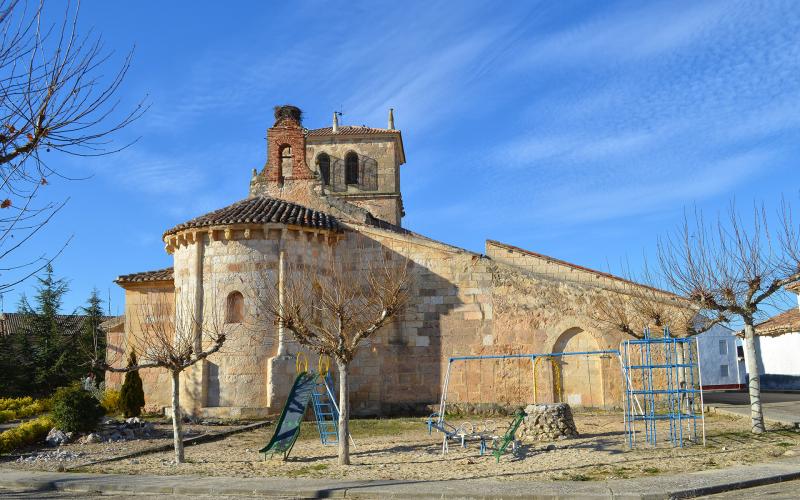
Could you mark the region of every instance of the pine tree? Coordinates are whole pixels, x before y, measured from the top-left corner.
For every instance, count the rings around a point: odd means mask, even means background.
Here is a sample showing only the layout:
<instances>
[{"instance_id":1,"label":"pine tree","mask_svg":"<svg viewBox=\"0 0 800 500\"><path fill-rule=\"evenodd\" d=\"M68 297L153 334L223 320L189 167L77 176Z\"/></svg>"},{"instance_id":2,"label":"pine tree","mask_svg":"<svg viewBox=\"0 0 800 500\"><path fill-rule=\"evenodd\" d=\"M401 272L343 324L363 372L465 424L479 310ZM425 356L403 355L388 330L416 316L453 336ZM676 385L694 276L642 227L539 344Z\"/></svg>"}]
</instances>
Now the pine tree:
<instances>
[{"instance_id":1,"label":"pine tree","mask_svg":"<svg viewBox=\"0 0 800 500\"><path fill-rule=\"evenodd\" d=\"M79 344L82 364L91 365L92 360L98 360L104 362L105 358L106 344L106 338L104 333L100 331L99 326L103 319L103 314L101 305L102 301L99 297L97 289L93 289L85 307L81 308L84 318L79 340ZM98 384L103 381L105 374L104 370L95 366L91 368L94 377L95 383Z\"/></svg>"},{"instance_id":2,"label":"pine tree","mask_svg":"<svg viewBox=\"0 0 800 500\"><path fill-rule=\"evenodd\" d=\"M142 381L137 370L126 371L123 384L120 391L120 406L126 418L139 416L145 403ZM137 365L137 360L135 351L131 351L128 361L128 367L132 367Z\"/></svg>"},{"instance_id":3,"label":"pine tree","mask_svg":"<svg viewBox=\"0 0 800 500\"><path fill-rule=\"evenodd\" d=\"M29 344L30 353L26 356L32 361L32 371L26 374L32 378L32 393L41 396L48 394L57 387L65 385L76 379L75 373L79 368L75 366L76 351L71 333L64 330L66 326L59 316L63 296L69 289L66 280L55 278L52 265L48 264L44 277L37 277L39 283L35 297L35 306L31 306L25 295L20 299L19 310L24 316L23 321L25 337L24 341Z\"/></svg>"}]
</instances>

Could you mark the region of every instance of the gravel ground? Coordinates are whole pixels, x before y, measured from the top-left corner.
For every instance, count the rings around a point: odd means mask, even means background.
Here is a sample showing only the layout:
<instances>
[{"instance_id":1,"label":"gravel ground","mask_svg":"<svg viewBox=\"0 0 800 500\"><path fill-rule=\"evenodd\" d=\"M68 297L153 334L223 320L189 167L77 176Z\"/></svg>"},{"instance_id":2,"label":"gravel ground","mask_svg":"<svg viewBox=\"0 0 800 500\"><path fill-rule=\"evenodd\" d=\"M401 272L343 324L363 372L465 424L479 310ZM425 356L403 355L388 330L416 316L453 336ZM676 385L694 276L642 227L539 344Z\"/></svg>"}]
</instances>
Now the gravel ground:
<instances>
[{"instance_id":1,"label":"gravel ground","mask_svg":"<svg viewBox=\"0 0 800 500\"><path fill-rule=\"evenodd\" d=\"M270 439L272 428L264 428L231 436L223 440L189 447L186 451L187 464L173 465L171 451L81 468L82 471L139 474L182 474L251 477L279 476L348 479L461 479L596 480L693 471L766 461L800 452L800 433L792 430L775 430L760 436L749 435L747 420L718 416L706 418L707 447L691 446L678 450L663 444L657 448L626 451L622 420L619 414L578 414L574 416L581 437L552 443L540 442L523 444L520 456L505 455L498 464L492 456L479 456L477 443L464 449L452 443L448 455L441 455L441 434L428 435L424 419L357 420L351 425L356 448L352 449L352 467L336 466L336 448L322 446L312 425L305 426L289 460L285 462L276 457L265 460L257 451ZM60 450L69 451L82 450L89 459L125 452L146 443L127 442L95 445L65 445ZM54 469L51 463L20 464L11 462L9 466ZM662 428L660 436L667 435Z\"/></svg>"},{"instance_id":2,"label":"gravel ground","mask_svg":"<svg viewBox=\"0 0 800 500\"><path fill-rule=\"evenodd\" d=\"M0 457L0 464L12 467L55 471L82 465L91 462L115 457L166 444L172 443L172 424L159 423L154 425L154 430L152 438L85 444L75 442L63 445L56 448L45 447L29 450L17 457ZM234 426L184 424L184 437L188 438L207 433L215 433L238 427Z\"/></svg>"}]
</instances>

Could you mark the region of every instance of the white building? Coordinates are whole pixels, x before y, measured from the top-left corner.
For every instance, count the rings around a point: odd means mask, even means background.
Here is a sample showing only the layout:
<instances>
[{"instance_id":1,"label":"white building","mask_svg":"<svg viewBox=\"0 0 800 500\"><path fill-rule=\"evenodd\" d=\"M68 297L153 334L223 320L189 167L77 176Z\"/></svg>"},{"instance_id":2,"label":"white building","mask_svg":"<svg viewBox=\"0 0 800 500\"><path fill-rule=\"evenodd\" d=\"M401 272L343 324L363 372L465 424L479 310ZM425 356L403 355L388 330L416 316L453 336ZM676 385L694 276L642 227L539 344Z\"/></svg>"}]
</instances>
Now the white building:
<instances>
[{"instance_id":1,"label":"white building","mask_svg":"<svg viewBox=\"0 0 800 500\"><path fill-rule=\"evenodd\" d=\"M721 325L716 325L709 330L697 336L698 346L700 353L700 366L702 378L702 389L709 390L744 389L745 377L744 359L742 355L738 340L734 332L730 329Z\"/></svg>"},{"instance_id":2,"label":"white building","mask_svg":"<svg viewBox=\"0 0 800 500\"><path fill-rule=\"evenodd\" d=\"M756 330L757 334L756 341L761 353L761 362L759 366L759 371L761 388L765 390L800 390L800 317L800 285L796 284L787 290L798 294L798 306L777 315L757 325Z\"/></svg>"}]
</instances>

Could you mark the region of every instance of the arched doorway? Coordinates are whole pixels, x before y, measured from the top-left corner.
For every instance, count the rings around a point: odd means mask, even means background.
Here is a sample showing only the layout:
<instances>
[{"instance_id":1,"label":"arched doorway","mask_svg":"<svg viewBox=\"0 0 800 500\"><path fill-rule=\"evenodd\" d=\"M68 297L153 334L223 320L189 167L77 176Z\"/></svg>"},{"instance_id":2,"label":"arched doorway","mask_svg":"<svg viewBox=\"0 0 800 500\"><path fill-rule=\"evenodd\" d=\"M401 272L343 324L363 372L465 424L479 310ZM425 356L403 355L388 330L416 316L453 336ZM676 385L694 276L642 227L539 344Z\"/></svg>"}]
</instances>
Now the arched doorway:
<instances>
[{"instance_id":1,"label":"arched doorway","mask_svg":"<svg viewBox=\"0 0 800 500\"><path fill-rule=\"evenodd\" d=\"M573 355L561 357L560 369L561 395L561 400L573 406L582 407L605 407L603 378L602 359L599 355ZM554 345L553 352L581 352L596 351L600 349L593 336L588 332L580 328L576 327L567 330L558 338Z\"/></svg>"}]
</instances>

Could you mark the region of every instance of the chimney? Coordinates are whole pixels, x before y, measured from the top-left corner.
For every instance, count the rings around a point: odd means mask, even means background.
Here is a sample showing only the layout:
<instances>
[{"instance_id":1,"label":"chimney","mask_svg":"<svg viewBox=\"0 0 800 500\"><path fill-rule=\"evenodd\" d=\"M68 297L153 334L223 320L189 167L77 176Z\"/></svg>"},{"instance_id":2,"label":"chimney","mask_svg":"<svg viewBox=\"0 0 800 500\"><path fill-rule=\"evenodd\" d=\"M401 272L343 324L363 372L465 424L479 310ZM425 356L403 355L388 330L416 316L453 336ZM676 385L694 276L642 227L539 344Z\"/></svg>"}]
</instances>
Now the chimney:
<instances>
[{"instance_id":1,"label":"chimney","mask_svg":"<svg viewBox=\"0 0 800 500\"><path fill-rule=\"evenodd\" d=\"M393 112L393 108L389 108L388 123L388 128L389 130L393 130L395 129Z\"/></svg>"},{"instance_id":2,"label":"chimney","mask_svg":"<svg viewBox=\"0 0 800 500\"><path fill-rule=\"evenodd\" d=\"M338 133L338 114L339 113L335 112L333 113L333 117L332 132L334 133Z\"/></svg>"}]
</instances>

